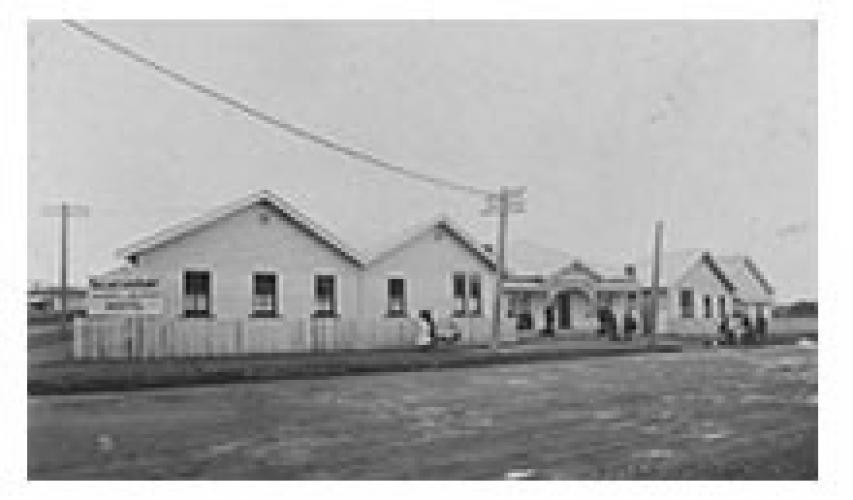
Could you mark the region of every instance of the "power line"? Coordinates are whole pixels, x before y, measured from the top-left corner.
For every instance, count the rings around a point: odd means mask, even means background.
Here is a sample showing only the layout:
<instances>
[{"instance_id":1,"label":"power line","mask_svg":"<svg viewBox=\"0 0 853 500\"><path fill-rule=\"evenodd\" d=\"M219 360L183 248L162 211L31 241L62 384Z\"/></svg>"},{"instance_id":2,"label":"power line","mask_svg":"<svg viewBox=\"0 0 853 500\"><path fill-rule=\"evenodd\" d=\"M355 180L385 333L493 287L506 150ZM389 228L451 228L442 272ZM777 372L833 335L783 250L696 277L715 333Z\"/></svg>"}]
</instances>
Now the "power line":
<instances>
[{"instance_id":1,"label":"power line","mask_svg":"<svg viewBox=\"0 0 853 500\"><path fill-rule=\"evenodd\" d=\"M199 83L176 71L168 68L145 56L97 32L74 20L62 20L64 25L114 51L143 65L148 67L172 80L240 111L249 116L269 125L349 157L406 177L449 189L481 196L491 194L491 191L410 170L377 157L370 153L345 145L296 125L281 120L237 99L217 91L206 85Z\"/></svg>"}]
</instances>

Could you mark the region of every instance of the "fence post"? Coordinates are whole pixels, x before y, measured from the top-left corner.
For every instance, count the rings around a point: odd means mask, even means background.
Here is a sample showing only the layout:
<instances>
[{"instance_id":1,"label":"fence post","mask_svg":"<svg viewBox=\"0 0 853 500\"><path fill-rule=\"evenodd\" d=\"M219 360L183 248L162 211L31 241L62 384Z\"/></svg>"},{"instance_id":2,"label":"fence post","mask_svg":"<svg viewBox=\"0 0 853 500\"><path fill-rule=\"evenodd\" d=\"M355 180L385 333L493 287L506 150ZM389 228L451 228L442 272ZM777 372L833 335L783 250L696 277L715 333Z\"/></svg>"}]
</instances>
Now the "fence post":
<instances>
[{"instance_id":1,"label":"fence post","mask_svg":"<svg viewBox=\"0 0 853 500\"><path fill-rule=\"evenodd\" d=\"M242 347L242 328L243 324L242 321L238 320L235 325L234 336L234 350L235 354L242 352L241 345Z\"/></svg>"}]
</instances>

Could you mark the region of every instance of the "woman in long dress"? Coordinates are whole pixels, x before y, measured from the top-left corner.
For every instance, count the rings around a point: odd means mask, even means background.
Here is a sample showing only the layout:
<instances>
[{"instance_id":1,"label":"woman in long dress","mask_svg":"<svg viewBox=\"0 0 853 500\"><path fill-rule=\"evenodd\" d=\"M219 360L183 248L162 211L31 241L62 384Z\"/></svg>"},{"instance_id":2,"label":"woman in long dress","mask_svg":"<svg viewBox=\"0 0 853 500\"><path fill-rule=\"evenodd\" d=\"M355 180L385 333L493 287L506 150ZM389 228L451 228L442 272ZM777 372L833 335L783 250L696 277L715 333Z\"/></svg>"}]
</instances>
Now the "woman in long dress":
<instances>
[{"instance_id":1,"label":"woman in long dress","mask_svg":"<svg viewBox=\"0 0 853 500\"><path fill-rule=\"evenodd\" d=\"M432 320L428 311L422 310L419 316L419 329L417 341L419 348L424 351L430 349L433 345L433 329Z\"/></svg>"}]
</instances>

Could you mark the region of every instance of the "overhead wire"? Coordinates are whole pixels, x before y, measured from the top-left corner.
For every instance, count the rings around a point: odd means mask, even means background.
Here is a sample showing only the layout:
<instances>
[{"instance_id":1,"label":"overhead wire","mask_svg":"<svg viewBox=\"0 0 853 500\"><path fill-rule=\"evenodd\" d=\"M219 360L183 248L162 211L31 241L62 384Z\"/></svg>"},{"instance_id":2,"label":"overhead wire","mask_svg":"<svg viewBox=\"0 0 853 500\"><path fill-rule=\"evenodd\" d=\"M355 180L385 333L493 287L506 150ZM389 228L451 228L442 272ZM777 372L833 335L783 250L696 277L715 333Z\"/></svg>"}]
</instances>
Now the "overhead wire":
<instances>
[{"instance_id":1,"label":"overhead wire","mask_svg":"<svg viewBox=\"0 0 853 500\"><path fill-rule=\"evenodd\" d=\"M494 192L485 189L416 171L385 160L367 151L343 144L331 138L309 130L303 127L281 119L204 84L200 83L181 73L169 68L110 38L90 28L75 20L62 20L65 26L95 41L105 47L153 70L180 84L241 112L268 125L346 156L399 175L447 189L479 196L490 195Z\"/></svg>"}]
</instances>

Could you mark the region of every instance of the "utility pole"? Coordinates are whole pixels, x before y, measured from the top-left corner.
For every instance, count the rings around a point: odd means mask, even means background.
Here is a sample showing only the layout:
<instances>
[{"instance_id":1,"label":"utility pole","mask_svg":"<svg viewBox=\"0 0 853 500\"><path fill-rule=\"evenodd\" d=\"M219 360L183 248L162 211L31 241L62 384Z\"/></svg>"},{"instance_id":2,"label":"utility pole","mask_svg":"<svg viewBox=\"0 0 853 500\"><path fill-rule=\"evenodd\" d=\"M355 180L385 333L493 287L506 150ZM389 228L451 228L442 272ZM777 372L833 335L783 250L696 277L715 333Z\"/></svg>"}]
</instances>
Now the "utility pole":
<instances>
[{"instance_id":1,"label":"utility pole","mask_svg":"<svg viewBox=\"0 0 853 500\"><path fill-rule=\"evenodd\" d=\"M69 229L69 217L87 217L89 214L89 207L81 205L72 205L66 202L63 202L58 205L45 207L44 211L44 215L49 216L59 216L61 225L60 248L60 305L61 311L60 334L64 336L68 332L67 323L68 309L67 305L68 285L68 251Z\"/></svg>"},{"instance_id":2,"label":"utility pole","mask_svg":"<svg viewBox=\"0 0 853 500\"><path fill-rule=\"evenodd\" d=\"M654 259L652 271L651 310L652 308L651 321L650 342L649 347L654 348L656 344L656 331L658 327L658 313L660 270L660 257L663 225L663 221L656 221L654 235Z\"/></svg>"},{"instance_id":3,"label":"utility pole","mask_svg":"<svg viewBox=\"0 0 853 500\"><path fill-rule=\"evenodd\" d=\"M524 213L524 195L527 187L509 188L503 185L498 193L491 193L486 196L487 207L481 211L481 215L488 216L498 215L497 253L496 264L497 271L493 301L492 320L492 348L497 349L500 339L501 317L501 298L503 294L503 284L506 274L505 253L508 218L509 213Z\"/></svg>"}]
</instances>

